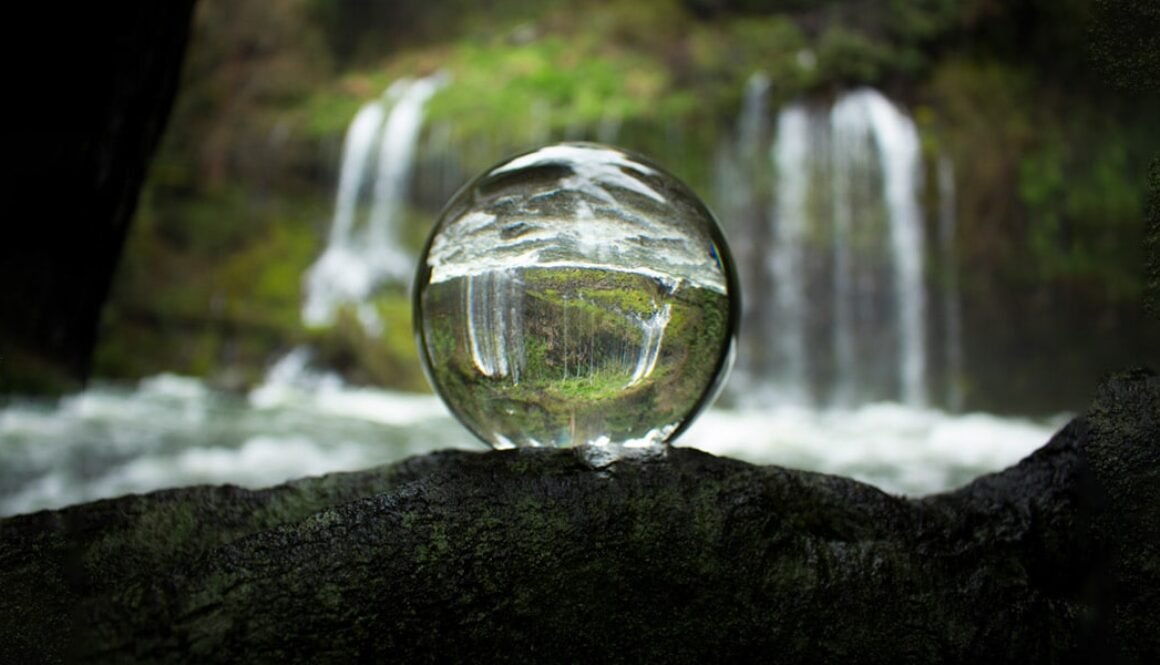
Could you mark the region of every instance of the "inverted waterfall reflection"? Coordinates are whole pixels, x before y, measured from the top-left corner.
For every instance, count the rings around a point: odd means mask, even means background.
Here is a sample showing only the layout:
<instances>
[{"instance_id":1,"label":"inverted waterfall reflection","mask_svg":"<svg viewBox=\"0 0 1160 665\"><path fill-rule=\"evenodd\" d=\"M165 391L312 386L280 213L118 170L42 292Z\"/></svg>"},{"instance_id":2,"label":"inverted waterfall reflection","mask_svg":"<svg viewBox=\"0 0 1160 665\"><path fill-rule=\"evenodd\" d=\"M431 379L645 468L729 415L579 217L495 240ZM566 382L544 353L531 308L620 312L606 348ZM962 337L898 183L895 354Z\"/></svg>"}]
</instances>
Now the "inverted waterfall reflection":
<instances>
[{"instance_id":1,"label":"inverted waterfall reflection","mask_svg":"<svg viewBox=\"0 0 1160 665\"><path fill-rule=\"evenodd\" d=\"M493 378L509 378L518 385L525 362L523 284L514 270L502 270L466 277L466 287L463 291L463 301L469 346L474 364L484 375Z\"/></svg>"},{"instance_id":2,"label":"inverted waterfall reflection","mask_svg":"<svg viewBox=\"0 0 1160 665\"><path fill-rule=\"evenodd\" d=\"M668 325L672 317L672 304L653 303L653 311L648 315L611 309L582 297L563 295L558 310L559 327L548 328L562 379L583 379L610 372L624 377L624 387L631 387L649 378L656 369ZM529 307L525 283L516 269L490 271L466 277L461 294L466 329L464 333L473 364L483 375L493 379L507 379L517 386L527 365L527 353L525 317ZM639 342L616 332L634 330L639 336ZM546 304L541 303L533 310L543 319Z\"/></svg>"},{"instance_id":3,"label":"inverted waterfall reflection","mask_svg":"<svg viewBox=\"0 0 1160 665\"><path fill-rule=\"evenodd\" d=\"M631 377L626 387L635 385L652 374L657 364L666 328L671 318L671 304L666 303L663 307L658 309L649 318L635 317L641 329L641 345Z\"/></svg>"}]
</instances>

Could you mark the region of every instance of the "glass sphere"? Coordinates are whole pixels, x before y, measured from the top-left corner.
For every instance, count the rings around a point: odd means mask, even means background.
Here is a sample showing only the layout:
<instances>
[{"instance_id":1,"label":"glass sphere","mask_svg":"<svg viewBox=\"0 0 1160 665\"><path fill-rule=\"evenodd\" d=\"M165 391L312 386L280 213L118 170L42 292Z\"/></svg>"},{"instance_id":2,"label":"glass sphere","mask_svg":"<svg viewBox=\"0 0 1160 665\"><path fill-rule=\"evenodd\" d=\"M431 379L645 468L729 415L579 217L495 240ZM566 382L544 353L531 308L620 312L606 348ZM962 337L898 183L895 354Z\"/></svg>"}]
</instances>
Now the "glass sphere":
<instances>
[{"instance_id":1,"label":"glass sphere","mask_svg":"<svg viewBox=\"0 0 1160 665\"><path fill-rule=\"evenodd\" d=\"M723 235L711 214L694 193L677 178L639 156L612 147L587 143L564 143L545 147L498 164L461 189L443 210L420 261L414 294L416 333L427 377L449 408L475 434L496 449L530 446L577 447L596 466L633 454L661 452L716 397L731 363L740 305L734 268Z\"/></svg>"}]
</instances>

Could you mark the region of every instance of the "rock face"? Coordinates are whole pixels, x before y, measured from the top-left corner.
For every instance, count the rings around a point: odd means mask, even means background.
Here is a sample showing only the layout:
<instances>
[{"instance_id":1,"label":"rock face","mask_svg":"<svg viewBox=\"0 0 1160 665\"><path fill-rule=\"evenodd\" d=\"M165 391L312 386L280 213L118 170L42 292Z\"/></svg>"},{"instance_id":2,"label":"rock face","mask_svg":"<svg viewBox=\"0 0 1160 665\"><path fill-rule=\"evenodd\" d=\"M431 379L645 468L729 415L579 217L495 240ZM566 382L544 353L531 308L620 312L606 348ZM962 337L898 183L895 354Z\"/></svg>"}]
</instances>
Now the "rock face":
<instances>
[{"instance_id":1,"label":"rock face","mask_svg":"<svg viewBox=\"0 0 1160 665\"><path fill-rule=\"evenodd\" d=\"M845 478L753 465L678 448L662 461L625 463L594 473L565 450L434 454L380 469L308 479L259 492L218 486L178 489L11 518L0 522L0 615L2 662L53 660L112 662L350 662L657 662L900 663L1059 662L1152 663L1160 656L1160 379L1155 374L1139 370L1106 383L1092 407L1019 465L953 492L916 499L895 497Z\"/></svg>"},{"instance_id":2,"label":"rock face","mask_svg":"<svg viewBox=\"0 0 1160 665\"><path fill-rule=\"evenodd\" d=\"M168 116L177 87L194 0L163 2L134 0L102 6L82 4L65 8L53 2L27 6L19 23L21 33L34 37L35 47L24 51L14 68L18 79L9 87L20 92L12 136L16 140L14 166L16 182L8 187L8 207L22 211L6 224L4 241L0 245L0 280L10 288L0 289L0 393L71 390L87 377L98 322L145 172Z\"/></svg>"}]
</instances>

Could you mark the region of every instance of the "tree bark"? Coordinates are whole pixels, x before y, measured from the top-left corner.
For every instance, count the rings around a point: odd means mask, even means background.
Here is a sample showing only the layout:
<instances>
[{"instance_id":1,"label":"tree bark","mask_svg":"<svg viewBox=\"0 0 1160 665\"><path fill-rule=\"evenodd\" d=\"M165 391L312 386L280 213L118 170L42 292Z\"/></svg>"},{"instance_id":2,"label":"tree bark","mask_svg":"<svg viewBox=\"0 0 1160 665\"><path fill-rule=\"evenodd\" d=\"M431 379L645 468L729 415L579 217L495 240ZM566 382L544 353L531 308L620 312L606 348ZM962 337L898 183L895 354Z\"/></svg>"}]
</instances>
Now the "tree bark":
<instances>
[{"instance_id":1,"label":"tree bark","mask_svg":"<svg viewBox=\"0 0 1160 665\"><path fill-rule=\"evenodd\" d=\"M178 489L17 517L0 522L0 623L9 633L0 643L4 663L55 658L101 662L258 662L299 661L504 662L1051 663L1058 662L1155 663L1160 651L1160 378L1142 369L1105 383L1093 407L1017 466L979 479L957 491L913 499L891 496L847 478L744 463L678 447L660 461L620 463L601 473L587 468L569 451L444 452L373 470L306 479L259 492L221 486Z\"/></svg>"}]
</instances>

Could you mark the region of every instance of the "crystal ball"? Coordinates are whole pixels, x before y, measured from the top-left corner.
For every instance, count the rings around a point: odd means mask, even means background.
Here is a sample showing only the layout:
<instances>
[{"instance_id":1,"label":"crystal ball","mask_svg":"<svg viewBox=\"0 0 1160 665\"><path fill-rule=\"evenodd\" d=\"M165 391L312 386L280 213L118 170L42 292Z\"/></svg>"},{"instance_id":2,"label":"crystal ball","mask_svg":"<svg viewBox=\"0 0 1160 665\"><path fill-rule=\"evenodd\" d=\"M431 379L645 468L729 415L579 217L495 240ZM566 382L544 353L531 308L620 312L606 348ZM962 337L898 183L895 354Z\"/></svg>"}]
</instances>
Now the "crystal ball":
<instances>
[{"instance_id":1,"label":"crystal ball","mask_svg":"<svg viewBox=\"0 0 1160 665\"><path fill-rule=\"evenodd\" d=\"M544 147L499 163L466 185L444 206L419 263L414 292L415 331L427 377L448 407L467 428L492 447L578 447L589 461L601 465L629 455L663 451L717 395L732 361L740 304L735 270L722 232L704 203L679 179L644 158L620 149L592 143L563 143Z\"/></svg>"}]
</instances>

